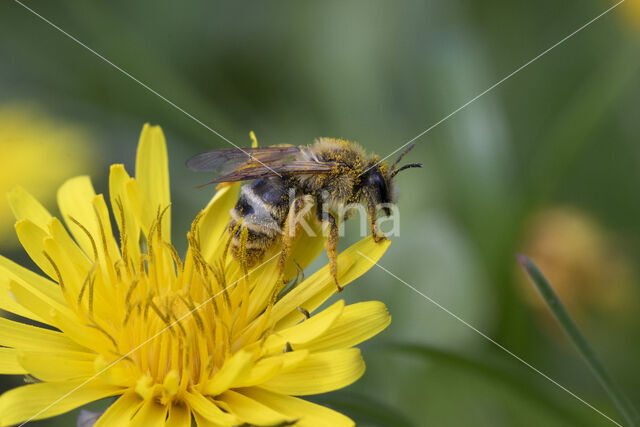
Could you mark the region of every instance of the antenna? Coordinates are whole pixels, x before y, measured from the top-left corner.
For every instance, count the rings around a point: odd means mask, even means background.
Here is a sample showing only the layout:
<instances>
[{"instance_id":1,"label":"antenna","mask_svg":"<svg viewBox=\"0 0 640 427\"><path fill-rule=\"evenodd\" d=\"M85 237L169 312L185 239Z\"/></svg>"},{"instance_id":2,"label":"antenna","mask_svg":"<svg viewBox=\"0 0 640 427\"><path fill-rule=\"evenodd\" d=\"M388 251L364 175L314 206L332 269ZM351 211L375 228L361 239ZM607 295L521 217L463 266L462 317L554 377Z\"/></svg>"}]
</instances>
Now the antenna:
<instances>
[{"instance_id":1,"label":"antenna","mask_svg":"<svg viewBox=\"0 0 640 427\"><path fill-rule=\"evenodd\" d=\"M391 178L392 178L400 172L407 169L412 168L420 168L424 165L420 163L411 163L403 166L398 169L393 171L391 174Z\"/></svg>"}]
</instances>

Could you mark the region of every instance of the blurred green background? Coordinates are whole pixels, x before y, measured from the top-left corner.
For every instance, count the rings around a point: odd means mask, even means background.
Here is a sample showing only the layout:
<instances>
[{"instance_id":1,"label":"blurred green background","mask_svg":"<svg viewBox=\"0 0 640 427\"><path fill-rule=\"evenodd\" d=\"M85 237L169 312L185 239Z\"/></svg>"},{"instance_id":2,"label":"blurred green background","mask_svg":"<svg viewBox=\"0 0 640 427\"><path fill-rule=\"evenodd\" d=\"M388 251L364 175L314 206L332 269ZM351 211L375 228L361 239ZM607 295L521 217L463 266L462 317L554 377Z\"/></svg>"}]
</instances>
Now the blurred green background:
<instances>
[{"instance_id":1,"label":"blurred green background","mask_svg":"<svg viewBox=\"0 0 640 427\"><path fill-rule=\"evenodd\" d=\"M527 252L545 273L621 388L640 407L640 311L640 276L635 262L640 255L639 145L640 135L640 1L628 1L422 137L407 161L422 161L426 167L399 175L401 230L381 264L617 421L620 416L516 266L515 253ZM125 1L101 2L28 0L29 6L238 145L249 146L248 132L254 129L262 146L280 143L307 144L320 135L351 139L383 157L612 5L613 1L437 1L213 2ZM15 2L4 1L0 9L0 191L21 183L55 211L55 190L67 177L90 174L98 191L106 191L107 165L122 162L132 172L138 135L144 122L162 125L169 143L175 241L180 251L186 248L184 235L192 218L211 196L212 188L193 190L208 177L185 169L184 160L204 149L229 147L225 141L60 33ZM389 328L362 348L369 370L359 382L344 390L314 399L344 412L365 426L599 426L611 423L376 267L340 296L350 302L372 298L386 302L394 320ZM25 265L31 265L12 232L13 220L4 197L0 202L0 246L3 254ZM76 412L38 425L74 425ZM357 239L360 224L351 223L341 249ZM0 378L4 389L20 384L23 378ZM327 261L325 255L310 269Z\"/></svg>"}]
</instances>

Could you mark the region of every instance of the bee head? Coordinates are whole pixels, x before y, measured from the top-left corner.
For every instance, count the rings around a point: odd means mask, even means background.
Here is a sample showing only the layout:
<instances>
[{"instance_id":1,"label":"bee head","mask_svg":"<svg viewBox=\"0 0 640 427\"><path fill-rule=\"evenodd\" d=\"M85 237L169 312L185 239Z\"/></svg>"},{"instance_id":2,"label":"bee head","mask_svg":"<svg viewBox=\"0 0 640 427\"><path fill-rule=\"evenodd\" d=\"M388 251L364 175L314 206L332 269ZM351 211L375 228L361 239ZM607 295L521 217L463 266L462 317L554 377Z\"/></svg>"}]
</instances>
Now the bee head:
<instances>
[{"instance_id":1,"label":"bee head","mask_svg":"<svg viewBox=\"0 0 640 427\"><path fill-rule=\"evenodd\" d=\"M390 177L385 171L389 167L384 163L378 165L374 164L367 172L365 175L365 181L364 183L368 196L375 206L383 205L382 209L388 217L391 213L388 205L394 202L392 181L391 183Z\"/></svg>"},{"instance_id":2,"label":"bee head","mask_svg":"<svg viewBox=\"0 0 640 427\"><path fill-rule=\"evenodd\" d=\"M376 165L369 170L369 174L367 182L367 186L372 194L377 203L390 204L396 202L397 195L394 184L394 177L401 171L411 168L422 167L422 163L411 163L398 167L398 164L401 160L410 150L414 148L415 142L405 148L400 154L396 161L389 167L386 162L382 162ZM382 208L388 217L392 213L388 207ZM377 195L379 198L375 199Z\"/></svg>"},{"instance_id":3,"label":"bee head","mask_svg":"<svg viewBox=\"0 0 640 427\"><path fill-rule=\"evenodd\" d=\"M369 198L377 206L383 205L382 209L387 216L391 216L391 210L388 205L396 202L396 193L394 183L394 177L401 171L411 168L422 167L422 163L412 163L404 165L400 167L397 166L401 160L416 144L409 144L402 152L394 163L389 167L388 162L378 162L377 156L372 160L371 165L364 176L365 180L364 185Z\"/></svg>"}]
</instances>

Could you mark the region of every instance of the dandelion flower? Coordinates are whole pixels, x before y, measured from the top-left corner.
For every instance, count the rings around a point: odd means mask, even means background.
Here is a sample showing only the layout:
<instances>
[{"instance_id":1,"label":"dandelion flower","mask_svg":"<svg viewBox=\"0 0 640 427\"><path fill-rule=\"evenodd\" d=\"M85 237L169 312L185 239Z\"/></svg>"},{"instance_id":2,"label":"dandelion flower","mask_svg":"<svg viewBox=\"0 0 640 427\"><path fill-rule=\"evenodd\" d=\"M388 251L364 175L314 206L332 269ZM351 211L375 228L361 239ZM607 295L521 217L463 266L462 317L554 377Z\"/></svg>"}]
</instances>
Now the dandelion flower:
<instances>
[{"instance_id":1,"label":"dandelion flower","mask_svg":"<svg viewBox=\"0 0 640 427\"><path fill-rule=\"evenodd\" d=\"M391 321L384 304L374 301L346 305L340 300L322 310L317 310L336 290L326 266L277 300L272 297L278 281L277 257L247 273L226 253L228 212L237 198L238 184L223 187L196 218L187 234L189 246L183 260L170 243L171 216L167 152L161 128L145 125L138 148L135 178L129 176L122 165L112 165L109 180L109 202L119 231L114 239L106 197L95 194L88 176L68 180L58 191L58 203L67 228L21 188L10 193L9 199L17 218L16 231L25 250L48 277L43 277L0 257L0 308L40 323L42 327L0 318L0 373L30 375L40 381L10 390L0 397L0 426L54 416L98 399L114 396L118 398L98 420L96 426L130 425L205 426L259 425L341 426L354 424L347 416L297 397L332 391L350 385L364 373L364 364L356 345L383 330ZM346 285L369 269L371 262L358 255L358 251L377 261L385 251L389 243L376 244L368 237L340 254L339 282ZM292 256L310 263L315 246L302 244L296 248Z\"/></svg>"}]
</instances>

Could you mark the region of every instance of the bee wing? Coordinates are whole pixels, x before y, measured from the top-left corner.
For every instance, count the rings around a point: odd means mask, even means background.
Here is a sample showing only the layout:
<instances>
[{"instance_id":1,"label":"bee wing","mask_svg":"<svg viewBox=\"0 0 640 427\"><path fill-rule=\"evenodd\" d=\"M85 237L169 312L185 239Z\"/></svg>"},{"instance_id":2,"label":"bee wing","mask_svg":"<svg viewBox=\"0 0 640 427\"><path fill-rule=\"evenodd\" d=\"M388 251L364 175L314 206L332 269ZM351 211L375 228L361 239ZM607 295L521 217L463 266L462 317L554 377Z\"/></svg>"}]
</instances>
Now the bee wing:
<instances>
[{"instance_id":1,"label":"bee wing","mask_svg":"<svg viewBox=\"0 0 640 427\"><path fill-rule=\"evenodd\" d=\"M338 165L333 162L299 161L292 161L284 163L270 163L263 165L258 163L242 167L217 178L209 183L230 182L259 179L274 176L297 174L326 174L332 171Z\"/></svg>"},{"instance_id":2,"label":"bee wing","mask_svg":"<svg viewBox=\"0 0 640 427\"><path fill-rule=\"evenodd\" d=\"M247 165L254 164L262 165L274 162L283 161L293 157L302 151L302 147L292 146L271 146L269 147L243 148L234 148L213 150L198 154L187 160L186 165L191 169L197 171L211 171L223 175Z\"/></svg>"}]
</instances>

